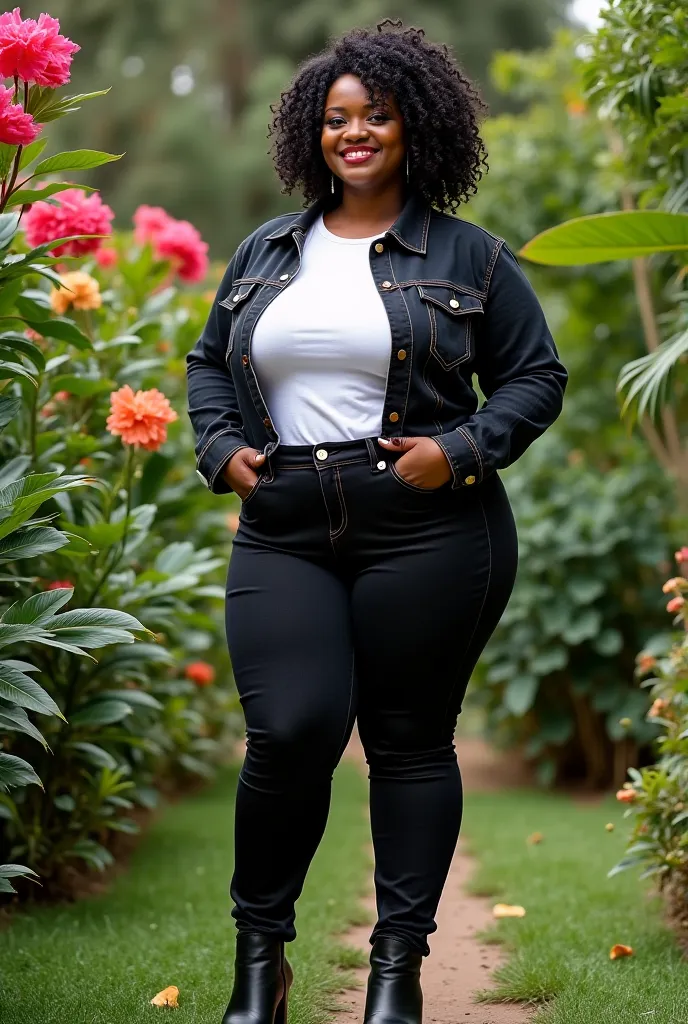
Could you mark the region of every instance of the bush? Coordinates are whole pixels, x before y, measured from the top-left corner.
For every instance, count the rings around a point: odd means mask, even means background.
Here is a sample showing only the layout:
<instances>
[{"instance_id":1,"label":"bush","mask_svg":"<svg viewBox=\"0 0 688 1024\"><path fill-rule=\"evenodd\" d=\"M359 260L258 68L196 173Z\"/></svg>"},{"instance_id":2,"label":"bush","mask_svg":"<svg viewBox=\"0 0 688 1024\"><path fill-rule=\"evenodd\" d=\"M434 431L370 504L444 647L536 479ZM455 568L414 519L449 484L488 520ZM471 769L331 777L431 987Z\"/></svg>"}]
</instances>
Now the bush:
<instances>
[{"instance_id":1,"label":"bush","mask_svg":"<svg viewBox=\"0 0 688 1024\"><path fill-rule=\"evenodd\" d=\"M488 734L499 742L522 745L526 756L535 760L541 783L583 778L589 786L602 786L616 778L619 785L639 748L657 732L645 719L647 696L633 681L634 655L640 641L661 627L652 592L658 567L668 564L666 509L670 507L671 485L660 480L648 459L604 475L595 470L581 451L570 450L553 431L504 476L518 524L520 554L518 575L511 601L481 660L473 699L486 709Z\"/></svg>"},{"instance_id":2,"label":"bush","mask_svg":"<svg viewBox=\"0 0 688 1024\"><path fill-rule=\"evenodd\" d=\"M688 602L688 580L683 574L667 581L663 589L669 597L667 608L680 628L677 632L652 638L638 655L636 673L654 700L646 718L661 731L656 739L657 764L640 769L629 768L630 779L617 794L618 800L629 805L625 815L635 818L629 845L621 862L611 871L610 876L637 865L643 868L640 878L654 876L668 897L672 911L681 926L688 930ZM680 571L685 574L688 567L688 548L684 547L676 555Z\"/></svg>"},{"instance_id":3,"label":"bush","mask_svg":"<svg viewBox=\"0 0 688 1024\"><path fill-rule=\"evenodd\" d=\"M42 190L26 189L27 180L92 167L115 157L84 150L37 162L47 141L37 137L28 145L1 143L0 286L0 381L0 646L5 648L0 666L0 861L0 892L14 893L13 879L40 875L48 891L65 891L74 864L101 869L111 862L111 835L138 830L136 809L153 807L159 789L208 775L227 749L239 719L236 696L229 688L212 686L215 676L229 677L222 618L222 570L226 560L227 525L214 500L190 470L194 437L184 414L184 356L206 319L211 295L179 290L178 282L202 281L207 269L206 247L191 225L173 220L160 210L139 209L134 235L111 236L112 210L71 183L50 181ZM28 82L14 120L36 136L37 124L71 112L86 97L58 98L55 89ZM24 883L22 895L36 892Z\"/></svg>"}]
</instances>

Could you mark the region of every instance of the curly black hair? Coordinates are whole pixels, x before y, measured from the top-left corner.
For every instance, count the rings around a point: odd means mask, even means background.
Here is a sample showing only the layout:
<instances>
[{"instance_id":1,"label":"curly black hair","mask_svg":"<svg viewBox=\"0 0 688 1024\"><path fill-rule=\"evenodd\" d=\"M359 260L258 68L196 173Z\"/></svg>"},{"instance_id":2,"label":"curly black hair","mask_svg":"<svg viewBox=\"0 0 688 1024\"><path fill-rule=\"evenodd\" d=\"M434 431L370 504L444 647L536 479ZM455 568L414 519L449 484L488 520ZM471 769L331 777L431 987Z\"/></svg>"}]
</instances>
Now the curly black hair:
<instances>
[{"instance_id":1,"label":"curly black hair","mask_svg":"<svg viewBox=\"0 0 688 1024\"><path fill-rule=\"evenodd\" d=\"M356 75L367 90L372 104L391 91L403 115L409 155L409 184L440 210L453 211L477 191L477 184L487 166L484 145L477 126L487 109L475 88L458 67L447 45L427 42L423 28L403 27L401 20L384 19L374 30L357 28L332 41L326 49L302 64L278 103L270 108L274 116L267 135L274 138L272 154L284 195L300 189L306 205L318 199L330 199L330 172L321 151L322 114L327 93L335 80L346 73Z\"/></svg>"}]
</instances>

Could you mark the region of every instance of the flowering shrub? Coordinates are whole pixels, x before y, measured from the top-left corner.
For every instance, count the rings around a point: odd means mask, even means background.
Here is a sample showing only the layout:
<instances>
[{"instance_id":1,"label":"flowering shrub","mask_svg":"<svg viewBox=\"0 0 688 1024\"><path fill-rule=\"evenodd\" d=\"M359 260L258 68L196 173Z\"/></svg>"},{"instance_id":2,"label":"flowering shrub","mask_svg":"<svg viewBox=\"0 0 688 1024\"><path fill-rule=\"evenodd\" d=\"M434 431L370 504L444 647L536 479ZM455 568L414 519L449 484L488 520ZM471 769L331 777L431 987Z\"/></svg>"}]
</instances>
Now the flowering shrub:
<instances>
[{"instance_id":1,"label":"flowering shrub","mask_svg":"<svg viewBox=\"0 0 688 1024\"><path fill-rule=\"evenodd\" d=\"M189 469L194 445L190 425L179 416L185 401L183 357L202 327L211 297L178 293L173 280L199 280L207 266L206 246L192 228L165 215L153 239L111 235L112 211L95 195L85 196L78 185L52 181L39 190L27 187L30 179L94 167L114 157L85 150L48 157L21 179L48 141L42 136L24 144L46 122L71 112L77 97L58 98L53 90L68 81L71 58L79 47L59 35L59 23L45 15L24 21L18 10L0 17L0 71L15 79L9 112L0 100L0 132L26 131L22 141L0 143L0 305L5 329L0 334L0 607L0 709L0 863L0 892L13 893L17 878L40 876L45 891L64 891L77 864L101 868L111 862L109 835L138 829L128 810L154 805L157 790L212 771L238 716L235 694L213 681L229 674L223 639L221 571L226 557L216 557L213 547L228 540L223 514ZM199 660L212 650L213 665ZM22 896L31 890L19 881Z\"/></svg>"},{"instance_id":2,"label":"flowering shrub","mask_svg":"<svg viewBox=\"0 0 688 1024\"><path fill-rule=\"evenodd\" d=\"M650 689L653 701L647 716L661 731L656 741L658 759L656 764L639 770L629 769L630 779L617 794L617 799L629 805L625 815L634 817L633 831L624 859L611 870L610 876L634 866L644 867L640 877L656 876L660 887L669 897L672 908L682 926L688 929L688 605L685 599L688 591L688 547L683 547L675 554L681 575L667 581L663 588L664 594L673 594L667 605L667 611L675 616L674 625L679 630L669 637L661 636L647 644L637 657L637 676L643 679L641 685Z\"/></svg>"}]
</instances>

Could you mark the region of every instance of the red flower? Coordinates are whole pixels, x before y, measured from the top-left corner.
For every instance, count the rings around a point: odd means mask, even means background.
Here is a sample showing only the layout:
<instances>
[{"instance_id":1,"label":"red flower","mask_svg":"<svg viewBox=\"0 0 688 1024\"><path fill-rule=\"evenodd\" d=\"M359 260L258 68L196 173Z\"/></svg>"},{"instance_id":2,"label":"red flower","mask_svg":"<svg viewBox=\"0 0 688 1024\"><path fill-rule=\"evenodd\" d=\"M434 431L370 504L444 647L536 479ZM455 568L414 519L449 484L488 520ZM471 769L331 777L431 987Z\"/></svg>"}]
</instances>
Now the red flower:
<instances>
[{"instance_id":1,"label":"red flower","mask_svg":"<svg viewBox=\"0 0 688 1024\"><path fill-rule=\"evenodd\" d=\"M57 206L39 201L31 206L24 219L24 225L27 243L33 247L61 238L76 235L111 235L114 213L110 207L103 203L98 193L87 195L77 187L60 193ZM102 238L89 238L70 242L56 247L52 252L58 256L63 255L78 256L97 251L102 245Z\"/></svg>"},{"instance_id":2,"label":"red flower","mask_svg":"<svg viewBox=\"0 0 688 1024\"><path fill-rule=\"evenodd\" d=\"M28 145L37 137L41 130L40 125L36 124L31 114L25 113L21 105L13 103L14 91L0 84L0 142L11 146Z\"/></svg>"},{"instance_id":3,"label":"red flower","mask_svg":"<svg viewBox=\"0 0 688 1024\"><path fill-rule=\"evenodd\" d=\"M147 242L152 242L155 238L167 225L172 219L163 208L143 204L138 207L133 216L133 221L135 226L134 237L137 244L143 245Z\"/></svg>"},{"instance_id":4,"label":"red flower","mask_svg":"<svg viewBox=\"0 0 688 1024\"><path fill-rule=\"evenodd\" d=\"M188 282L199 282L205 277L208 267L208 244L204 242L196 228L188 221L171 220L157 235L154 240L156 256L161 259L168 259L173 263L180 278Z\"/></svg>"},{"instance_id":5,"label":"red flower","mask_svg":"<svg viewBox=\"0 0 688 1024\"><path fill-rule=\"evenodd\" d=\"M95 259L99 266L104 269L108 269L112 267L117 263L118 257L118 253L114 248L102 247L97 250L95 254Z\"/></svg>"},{"instance_id":6,"label":"red flower","mask_svg":"<svg viewBox=\"0 0 688 1024\"><path fill-rule=\"evenodd\" d=\"M200 687L209 685L215 680L215 669L209 663L202 661L198 661L190 663L186 666L185 673L186 677Z\"/></svg>"},{"instance_id":7,"label":"red flower","mask_svg":"<svg viewBox=\"0 0 688 1024\"><path fill-rule=\"evenodd\" d=\"M20 8L16 8L0 16L0 78L12 78L16 75L24 82L35 81L39 86L55 88L66 84L70 78L70 70L73 54L79 51L80 47L59 33L59 21L42 12L38 19L21 19Z\"/></svg>"},{"instance_id":8,"label":"red flower","mask_svg":"<svg viewBox=\"0 0 688 1024\"><path fill-rule=\"evenodd\" d=\"M68 580L55 580L48 584L45 588L46 591L60 589L73 588L74 584Z\"/></svg>"}]
</instances>

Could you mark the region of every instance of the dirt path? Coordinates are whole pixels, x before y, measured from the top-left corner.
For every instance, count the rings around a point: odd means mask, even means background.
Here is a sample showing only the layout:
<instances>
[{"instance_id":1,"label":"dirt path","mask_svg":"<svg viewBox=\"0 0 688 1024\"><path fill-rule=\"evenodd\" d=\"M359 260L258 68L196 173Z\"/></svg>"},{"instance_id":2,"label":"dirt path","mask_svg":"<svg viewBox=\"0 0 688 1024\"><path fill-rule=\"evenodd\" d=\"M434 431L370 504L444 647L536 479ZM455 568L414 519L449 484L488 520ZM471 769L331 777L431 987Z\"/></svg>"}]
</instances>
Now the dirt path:
<instances>
[{"instance_id":1,"label":"dirt path","mask_svg":"<svg viewBox=\"0 0 688 1024\"><path fill-rule=\"evenodd\" d=\"M464 888L474 869L474 861L464 853L459 842L437 915L438 930L429 940L431 955L424 961L422 973L424 996L424 1024L527 1024L533 1015L520 1005L475 1003L472 993L490 987L491 972L503 959L501 947L482 943L475 936L493 922L491 901L469 895ZM458 738L457 745L465 790L502 788L524 784L529 779L523 770L515 769L511 761L495 752L478 738ZM340 998L342 1008L334 1017L337 1024L352 1021L362 1024L367 968L355 971L361 987L344 991ZM343 941L362 950L368 957L370 925L353 928L343 936ZM359 741L354 735L345 755L366 769ZM375 908L372 891L363 902L372 913Z\"/></svg>"}]
</instances>

